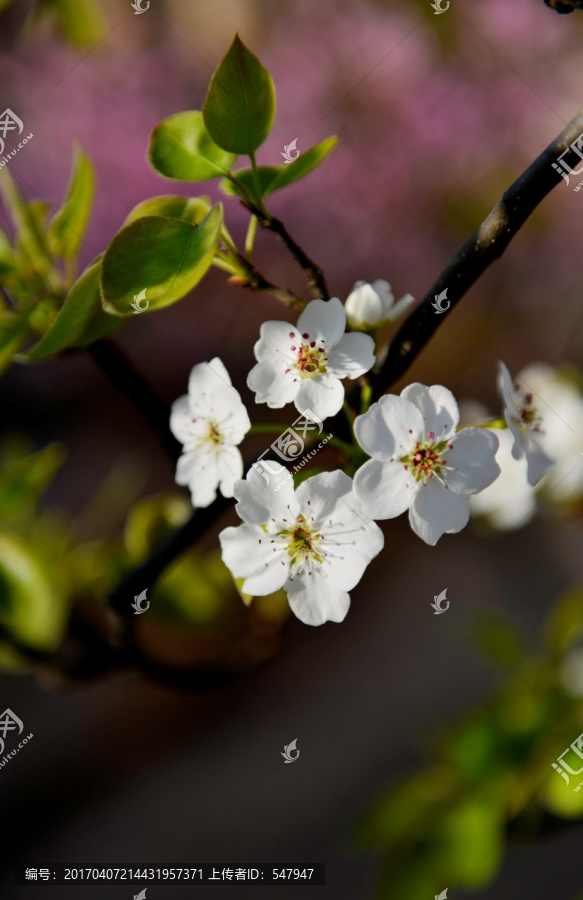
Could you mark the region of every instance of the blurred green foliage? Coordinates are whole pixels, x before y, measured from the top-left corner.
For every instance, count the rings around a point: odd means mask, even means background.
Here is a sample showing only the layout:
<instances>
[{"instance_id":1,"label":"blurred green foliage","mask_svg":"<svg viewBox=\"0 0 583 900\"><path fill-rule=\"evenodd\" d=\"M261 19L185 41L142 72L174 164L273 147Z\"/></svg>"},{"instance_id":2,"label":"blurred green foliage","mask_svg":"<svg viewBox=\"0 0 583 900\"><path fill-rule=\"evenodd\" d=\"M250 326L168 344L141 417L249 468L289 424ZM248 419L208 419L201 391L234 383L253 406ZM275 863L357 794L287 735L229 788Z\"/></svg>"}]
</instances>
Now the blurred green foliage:
<instances>
[{"instance_id":1,"label":"blurred green foliage","mask_svg":"<svg viewBox=\"0 0 583 900\"><path fill-rule=\"evenodd\" d=\"M573 791L579 779L573 775L569 784L550 766L583 730L583 587L572 590L555 605L547 624L543 647L538 652L526 647L520 637L506 624L488 614L475 623L476 645L499 666L506 679L495 697L456 726L433 739L434 760L426 769L395 786L372 810L360 829L359 842L366 848L383 849L384 859L378 897L417 900L436 895L446 887L473 890L491 883L500 866L509 829L534 839L549 813L564 819L583 818L583 792ZM568 674L565 661L574 654L582 669L580 679Z\"/></svg>"}]
</instances>

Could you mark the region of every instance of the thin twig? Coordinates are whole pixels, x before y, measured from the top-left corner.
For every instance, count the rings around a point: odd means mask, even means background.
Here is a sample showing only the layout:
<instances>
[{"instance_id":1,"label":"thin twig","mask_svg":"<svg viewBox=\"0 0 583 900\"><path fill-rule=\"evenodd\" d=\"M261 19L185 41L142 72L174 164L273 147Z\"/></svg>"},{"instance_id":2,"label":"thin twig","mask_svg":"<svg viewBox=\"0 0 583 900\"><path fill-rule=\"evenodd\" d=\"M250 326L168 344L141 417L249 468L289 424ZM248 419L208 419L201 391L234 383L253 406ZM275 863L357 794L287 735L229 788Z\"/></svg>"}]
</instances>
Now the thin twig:
<instances>
[{"instance_id":1,"label":"thin twig","mask_svg":"<svg viewBox=\"0 0 583 900\"><path fill-rule=\"evenodd\" d=\"M330 296L323 271L306 253L291 236L281 220L266 213L249 201L244 199L241 203L255 215L262 227L275 233L288 248L306 274L313 297L329 300Z\"/></svg>"},{"instance_id":2,"label":"thin twig","mask_svg":"<svg viewBox=\"0 0 583 900\"><path fill-rule=\"evenodd\" d=\"M375 400L403 375L458 302L489 266L500 257L512 239L536 207L562 179L552 165L557 159L583 131L583 113L579 112L559 135L514 183L507 189L502 198L475 233L456 254L424 297L422 302L407 318L391 342L386 359L379 373L373 377L373 396ZM438 315L432 305L436 297L446 289L450 306L446 312ZM581 162L581 158L572 150L564 159L571 166Z\"/></svg>"},{"instance_id":3,"label":"thin twig","mask_svg":"<svg viewBox=\"0 0 583 900\"><path fill-rule=\"evenodd\" d=\"M117 345L110 340L100 340L86 348L100 369L111 381L117 389L128 397L154 430L172 461L176 462L181 452L181 445L173 436L169 429L170 409L154 392L147 382L136 370Z\"/></svg>"}]
</instances>

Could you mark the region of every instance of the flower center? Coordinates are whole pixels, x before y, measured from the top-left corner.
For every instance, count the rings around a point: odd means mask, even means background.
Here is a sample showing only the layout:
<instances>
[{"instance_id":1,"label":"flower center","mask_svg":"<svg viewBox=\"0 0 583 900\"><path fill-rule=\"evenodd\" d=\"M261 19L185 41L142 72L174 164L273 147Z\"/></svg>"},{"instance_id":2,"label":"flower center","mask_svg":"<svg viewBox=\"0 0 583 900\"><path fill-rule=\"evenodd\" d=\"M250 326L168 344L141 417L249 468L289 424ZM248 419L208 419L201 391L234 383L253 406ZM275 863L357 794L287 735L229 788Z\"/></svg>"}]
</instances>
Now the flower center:
<instances>
[{"instance_id":1,"label":"flower center","mask_svg":"<svg viewBox=\"0 0 583 900\"><path fill-rule=\"evenodd\" d=\"M429 440L415 443L415 448L399 460L404 464L404 468L411 471L417 482L425 483L434 476L441 480L443 476L443 470L446 466L447 460L442 456L445 449L452 449L452 445L445 441L435 441L435 432L429 432L427 436Z\"/></svg>"},{"instance_id":2,"label":"flower center","mask_svg":"<svg viewBox=\"0 0 583 900\"><path fill-rule=\"evenodd\" d=\"M543 432L540 425L542 419L533 403L533 397L532 393L522 393L517 386L517 406L520 411L521 420L524 426L537 432Z\"/></svg>"},{"instance_id":3,"label":"flower center","mask_svg":"<svg viewBox=\"0 0 583 900\"><path fill-rule=\"evenodd\" d=\"M223 444L225 439L223 434L216 423L210 421L209 425L209 429L208 440L215 444L219 445Z\"/></svg>"},{"instance_id":4,"label":"flower center","mask_svg":"<svg viewBox=\"0 0 583 900\"><path fill-rule=\"evenodd\" d=\"M294 523L278 532L278 536L284 540L286 552L290 558L291 576L298 574L306 564L311 569L313 563L322 564L325 554L318 548L321 541L321 535L307 520L304 515L300 514Z\"/></svg>"},{"instance_id":5,"label":"flower center","mask_svg":"<svg viewBox=\"0 0 583 900\"><path fill-rule=\"evenodd\" d=\"M310 334L306 332L302 334L302 341L298 343L294 343L290 348L294 360L293 367L298 371L301 378L309 378L326 372L327 354L324 346L325 342L323 338L310 339ZM290 337L296 339L296 335L290 331ZM286 374L290 372L291 368L287 368Z\"/></svg>"}]
</instances>

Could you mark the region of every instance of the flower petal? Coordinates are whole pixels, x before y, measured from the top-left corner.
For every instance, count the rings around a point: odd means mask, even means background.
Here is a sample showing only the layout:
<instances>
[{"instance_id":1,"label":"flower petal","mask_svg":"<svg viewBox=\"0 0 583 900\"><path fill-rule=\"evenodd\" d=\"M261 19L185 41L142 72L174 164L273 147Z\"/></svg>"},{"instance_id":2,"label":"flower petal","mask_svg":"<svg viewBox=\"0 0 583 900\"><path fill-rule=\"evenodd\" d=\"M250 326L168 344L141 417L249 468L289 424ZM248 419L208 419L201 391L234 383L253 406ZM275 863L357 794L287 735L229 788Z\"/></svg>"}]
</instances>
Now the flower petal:
<instances>
[{"instance_id":1,"label":"flower petal","mask_svg":"<svg viewBox=\"0 0 583 900\"><path fill-rule=\"evenodd\" d=\"M355 418L355 434L359 444L369 455L382 460L388 460L406 455L414 446L415 442L423 439L424 423L421 412L414 404L395 395L390 394L384 396L363 415Z\"/></svg>"},{"instance_id":2,"label":"flower petal","mask_svg":"<svg viewBox=\"0 0 583 900\"><path fill-rule=\"evenodd\" d=\"M247 380L247 387L256 393L255 403L266 403L272 408L280 408L295 400L302 382L294 376L293 372L286 374L282 368L267 362L259 362L250 371Z\"/></svg>"},{"instance_id":3,"label":"flower petal","mask_svg":"<svg viewBox=\"0 0 583 900\"><path fill-rule=\"evenodd\" d=\"M407 292L389 311L388 316L390 322L396 321L414 302L414 296Z\"/></svg>"},{"instance_id":4,"label":"flower petal","mask_svg":"<svg viewBox=\"0 0 583 900\"><path fill-rule=\"evenodd\" d=\"M507 367L503 361L499 359L498 364L498 374L497 383L499 392L503 400L504 405L507 409L520 417L520 412L517 407L515 397L515 390L513 380Z\"/></svg>"},{"instance_id":5,"label":"flower petal","mask_svg":"<svg viewBox=\"0 0 583 900\"><path fill-rule=\"evenodd\" d=\"M210 393L220 385L231 387L232 383L229 374L221 360L217 356L209 362L205 362L195 365L191 371L189 378L189 384L188 389L191 396L196 399L201 393Z\"/></svg>"},{"instance_id":6,"label":"flower petal","mask_svg":"<svg viewBox=\"0 0 583 900\"><path fill-rule=\"evenodd\" d=\"M302 338L296 327L287 322L276 320L272 320L262 323L260 329L260 337L254 346L254 353L258 363L267 361L274 362L287 359L292 360L294 356L290 349L292 345L297 345Z\"/></svg>"},{"instance_id":7,"label":"flower petal","mask_svg":"<svg viewBox=\"0 0 583 900\"><path fill-rule=\"evenodd\" d=\"M256 525L263 525L273 518L279 521L290 513L293 517L299 513L299 505L294 495L293 480L288 479L289 471L279 463L271 459L260 458L249 470L245 479L237 482L234 487L234 495L237 499L236 512L245 522Z\"/></svg>"},{"instance_id":8,"label":"flower petal","mask_svg":"<svg viewBox=\"0 0 583 900\"><path fill-rule=\"evenodd\" d=\"M199 450L183 454L178 460L175 479L177 484L186 486L190 489L193 506L200 508L205 508L215 501L219 479L217 461L217 456L213 449L204 447Z\"/></svg>"},{"instance_id":9,"label":"flower petal","mask_svg":"<svg viewBox=\"0 0 583 900\"><path fill-rule=\"evenodd\" d=\"M478 493L493 483L500 474L500 468L495 458L499 444L497 436L490 430L472 427L468 427L461 430L452 441L452 450L444 450L444 456L447 460L447 467L453 467L455 471L446 471L446 481L449 488L457 493L469 495Z\"/></svg>"},{"instance_id":10,"label":"flower petal","mask_svg":"<svg viewBox=\"0 0 583 900\"><path fill-rule=\"evenodd\" d=\"M290 607L298 619L308 625L318 626L328 621L340 622L344 620L350 606L350 597L348 593L331 589L325 578L315 572L311 575L305 574L288 581L285 586Z\"/></svg>"},{"instance_id":11,"label":"flower petal","mask_svg":"<svg viewBox=\"0 0 583 900\"><path fill-rule=\"evenodd\" d=\"M300 386L294 401L299 413L305 413L311 411L322 421L340 411L344 398L344 388L340 380L334 375L327 373L323 373L310 378L303 379L299 382Z\"/></svg>"},{"instance_id":12,"label":"flower petal","mask_svg":"<svg viewBox=\"0 0 583 900\"><path fill-rule=\"evenodd\" d=\"M346 313L343 305L338 298L332 298L328 301L318 299L312 300L298 318L297 329L300 334L308 333L310 339L323 339L329 349L339 342L346 329Z\"/></svg>"},{"instance_id":13,"label":"flower petal","mask_svg":"<svg viewBox=\"0 0 583 900\"><path fill-rule=\"evenodd\" d=\"M368 335L354 332L344 335L339 342L328 354L326 367L328 372L340 378L346 378L355 379L371 369L376 361L374 353L375 345L373 338Z\"/></svg>"},{"instance_id":14,"label":"flower petal","mask_svg":"<svg viewBox=\"0 0 583 900\"><path fill-rule=\"evenodd\" d=\"M172 403L170 419L170 429L175 438L182 443L186 443L190 436L190 432L187 426L191 423L192 417L189 395L184 395Z\"/></svg>"},{"instance_id":15,"label":"flower petal","mask_svg":"<svg viewBox=\"0 0 583 900\"><path fill-rule=\"evenodd\" d=\"M444 533L457 533L465 527L469 519L469 505L467 497L446 488L436 479L432 479L426 484L422 486L415 496L409 511L410 524L414 532L428 544L434 546Z\"/></svg>"},{"instance_id":16,"label":"flower petal","mask_svg":"<svg viewBox=\"0 0 583 900\"><path fill-rule=\"evenodd\" d=\"M242 588L244 593L261 596L265 596L283 587L289 575L289 559L284 551L274 550L269 537L259 527L245 524L236 527L228 527L218 535L222 550L222 559L235 578L245 578Z\"/></svg>"},{"instance_id":17,"label":"flower petal","mask_svg":"<svg viewBox=\"0 0 583 900\"><path fill-rule=\"evenodd\" d=\"M221 446L217 462L217 472L220 490L223 496L229 498L234 496L234 485L236 481L242 479L243 475L243 460L240 452L236 447L226 444Z\"/></svg>"},{"instance_id":18,"label":"flower petal","mask_svg":"<svg viewBox=\"0 0 583 900\"><path fill-rule=\"evenodd\" d=\"M526 453L527 461L527 478L530 485L536 485L546 473L553 465L554 461L545 453L537 439L531 436Z\"/></svg>"},{"instance_id":19,"label":"flower petal","mask_svg":"<svg viewBox=\"0 0 583 900\"><path fill-rule=\"evenodd\" d=\"M433 432L437 439L444 440L454 433L459 421L459 408L454 396L448 389L440 385L435 385L428 387L419 383L413 383L402 391L400 396L416 405L420 410L423 416L425 424L425 433Z\"/></svg>"},{"instance_id":20,"label":"flower petal","mask_svg":"<svg viewBox=\"0 0 583 900\"><path fill-rule=\"evenodd\" d=\"M411 504L418 488L414 478L404 469L404 465L399 462L384 462L374 459L366 462L356 473L354 479L354 489L366 515L376 520L393 518L403 513Z\"/></svg>"}]
</instances>

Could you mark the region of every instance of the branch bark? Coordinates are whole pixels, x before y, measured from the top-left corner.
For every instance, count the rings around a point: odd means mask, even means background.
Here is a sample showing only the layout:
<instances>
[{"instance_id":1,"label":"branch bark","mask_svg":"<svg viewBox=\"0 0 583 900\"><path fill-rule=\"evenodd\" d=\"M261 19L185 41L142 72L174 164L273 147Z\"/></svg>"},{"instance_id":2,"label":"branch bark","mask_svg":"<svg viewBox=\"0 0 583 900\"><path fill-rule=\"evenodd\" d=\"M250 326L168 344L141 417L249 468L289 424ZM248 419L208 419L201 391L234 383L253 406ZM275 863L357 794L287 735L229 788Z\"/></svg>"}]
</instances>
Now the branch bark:
<instances>
[{"instance_id":1,"label":"branch bark","mask_svg":"<svg viewBox=\"0 0 583 900\"><path fill-rule=\"evenodd\" d=\"M562 179L552 165L557 159L583 131L583 112L579 112L559 135L506 191L501 199L476 232L459 250L426 294L421 303L407 318L391 342L386 359L379 373L373 377L373 399L376 399L404 374L418 355L468 290L494 261L500 257L512 239L536 207ZM450 305L446 313L438 315L432 305L435 297L446 289ZM563 158L571 168L582 159L572 150Z\"/></svg>"}]
</instances>

